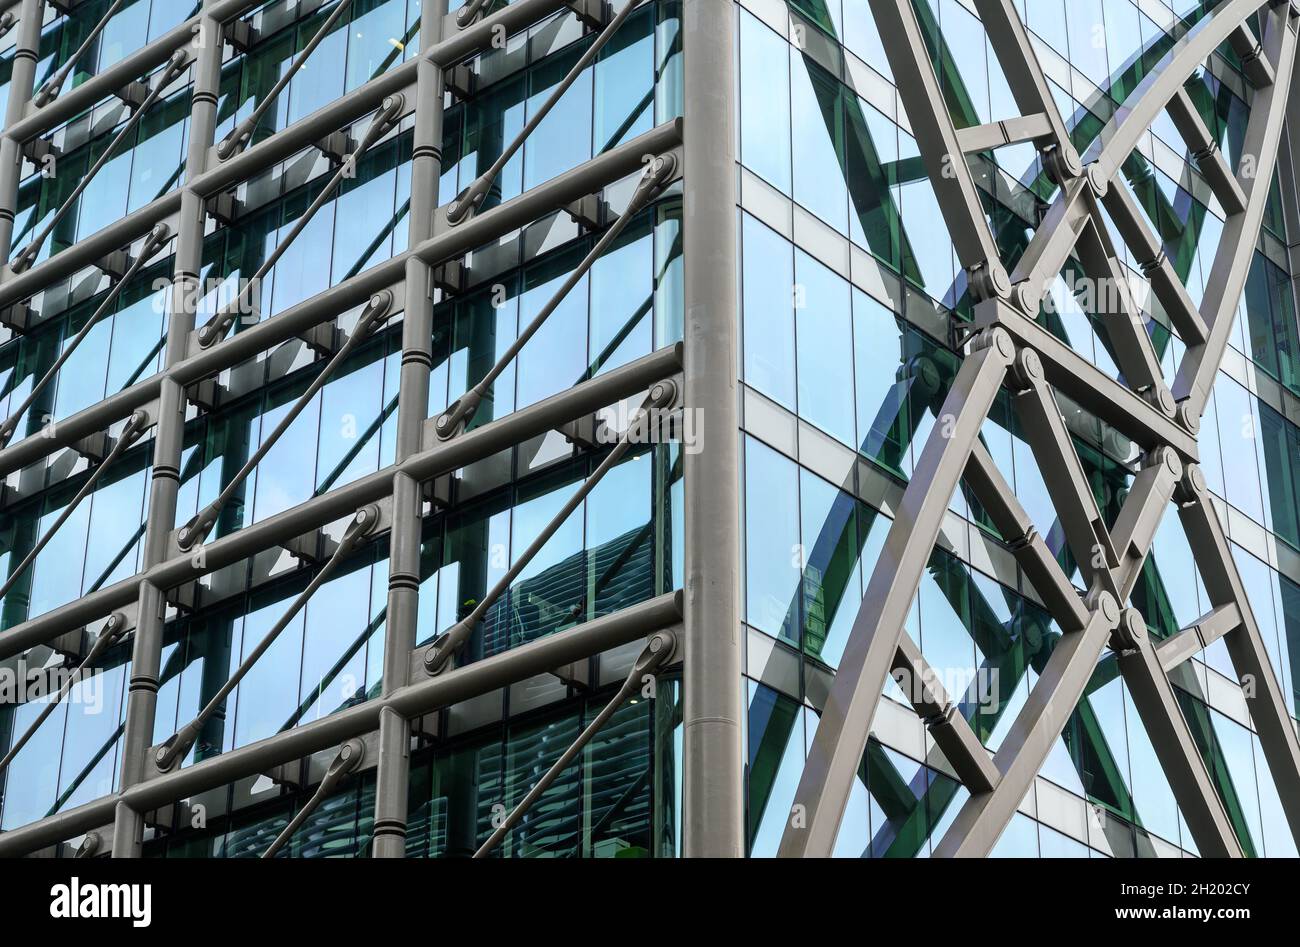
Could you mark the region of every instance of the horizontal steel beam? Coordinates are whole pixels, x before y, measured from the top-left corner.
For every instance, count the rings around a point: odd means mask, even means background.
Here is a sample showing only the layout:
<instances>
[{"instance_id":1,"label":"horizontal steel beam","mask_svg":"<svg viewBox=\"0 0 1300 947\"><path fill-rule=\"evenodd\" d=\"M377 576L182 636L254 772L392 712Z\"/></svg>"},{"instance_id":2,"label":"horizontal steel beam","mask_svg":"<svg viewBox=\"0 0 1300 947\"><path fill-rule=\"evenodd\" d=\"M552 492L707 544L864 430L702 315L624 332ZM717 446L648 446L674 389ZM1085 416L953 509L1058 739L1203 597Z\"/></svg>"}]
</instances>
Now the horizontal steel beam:
<instances>
[{"instance_id":1,"label":"horizontal steel beam","mask_svg":"<svg viewBox=\"0 0 1300 947\"><path fill-rule=\"evenodd\" d=\"M407 112L414 110L417 63L414 59L391 70L335 100L224 162L212 156L207 168L185 186L206 199L227 190L320 141L324 137L373 113L384 99L395 92L406 92ZM6 266L0 272L0 309L31 296L53 282L74 273L147 233L157 222L170 220L179 209L181 188L169 192L21 274L15 274ZM507 35L513 30L522 28L564 6L562 0L520 0L428 51L429 59L450 63L489 49L503 29ZM74 91L81 92L90 82Z\"/></svg>"},{"instance_id":2,"label":"horizontal steel beam","mask_svg":"<svg viewBox=\"0 0 1300 947\"><path fill-rule=\"evenodd\" d=\"M176 365L55 424L52 432L41 432L14 443L0 453L0 478L102 429L156 397L165 378L187 387L291 339L364 303L375 293L387 289L395 291L394 309L404 307L404 279L407 261L414 258L434 265L454 259L491 242L641 170L643 155L676 152L682 140L682 122L674 119L453 228L435 225L434 237L319 294L206 349L198 349ZM445 220L445 206L436 212L439 221ZM9 284L0 286L0 300L4 299Z\"/></svg>"},{"instance_id":3,"label":"horizontal steel beam","mask_svg":"<svg viewBox=\"0 0 1300 947\"><path fill-rule=\"evenodd\" d=\"M208 8L191 17L168 32L67 91L42 108L29 103L24 118L3 130L4 136L23 143L53 129L85 112L102 100L108 99L124 86L148 73L165 62L175 50L194 42L197 28L205 16L211 16L224 22L260 5L261 0L215 0Z\"/></svg>"},{"instance_id":4,"label":"horizontal steel beam","mask_svg":"<svg viewBox=\"0 0 1300 947\"><path fill-rule=\"evenodd\" d=\"M989 300L975 306L975 323L980 326L1001 325L1014 337L1018 345L1032 348L1042 361L1047 381L1083 409L1148 450L1168 443L1186 459L1194 460L1198 455L1195 437L1138 394L1120 384L1042 326L1000 300Z\"/></svg>"},{"instance_id":5,"label":"horizontal steel beam","mask_svg":"<svg viewBox=\"0 0 1300 947\"><path fill-rule=\"evenodd\" d=\"M1234 602L1213 608L1190 625L1171 636L1158 642L1155 649L1163 669L1167 673L1202 651L1211 644L1241 624L1240 610Z\"/></svg>"},{"instance_id":6,"label":"horizontal steel beam","mask_svg":"<svg viewBox=\"0 0 1300 947\"><path fill-rule=\"evenodd\" d=\"M488 457L642 391L652 384L681 370L682 355L680 342L447 441L435 445L395 464L204 545L202 558L179 552L145 572L88 595L0 633L0 661L106 616L136 600L139 583L146 582L162 590L172 589L354 513L360 507L390 496L396 474L403 474L423 483Z\"/></svg>"},{"instance_id":7,"label":"horizontal steel beam","mask_svg":"<svg viewBox=\"0 0 1300 947\"><path fill-rule=\"evenodd\" d=\"M124 804L141 814L277 767L375 731L384 710L391 710L410 720L626 644L681 622L682 592L672 592L433 677L407 685L387 695L167 774L155 775L129 789L0 834L0 858L28 854L112 822L117 805Z\"/></svg>"}]
</instances>

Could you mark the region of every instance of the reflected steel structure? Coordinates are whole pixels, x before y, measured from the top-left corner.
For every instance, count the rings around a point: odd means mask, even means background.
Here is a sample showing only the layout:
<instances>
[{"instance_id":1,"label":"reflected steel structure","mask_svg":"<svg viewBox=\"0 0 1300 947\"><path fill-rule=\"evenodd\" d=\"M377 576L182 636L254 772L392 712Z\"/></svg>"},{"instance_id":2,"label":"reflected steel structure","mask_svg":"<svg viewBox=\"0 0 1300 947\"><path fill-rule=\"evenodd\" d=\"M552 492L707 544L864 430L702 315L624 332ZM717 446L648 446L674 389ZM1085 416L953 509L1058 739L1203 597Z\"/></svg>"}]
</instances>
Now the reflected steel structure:
<instances>
[{"instance_id":1,"label":"reflected steel structure","mask_svg":"<svg viewBox=\"0 0 1300 947\"><path fill-rule=\"evenodd\" d=\"M412 722L424 714L633 641L646 640L651 671L680 662L683 678L683 850L686 855L739 857L745 853L736 332L736 175L732 0L683 0L684 115L493 208L478 210L488 180L438 208L444 94L452 73L500 40L568 7L604 36L640 1L518 0L505 6L472 2L450 14L445 0L422 0L420 55L255 144L238 133L214 140L221 58L251 0L205 0L198 15L70 91L33 88L45 0L21 0L10 12L17 45L0 157L0 258L9 259L21 163L43 136L104 98L154 95L171 82L193 82L186 184L44 261L19 253L0 273L0 319L16 327L35 292L123 250L137 263L175 247L163 371L0 451L0 478L28 469L107 431L117 445L151 432L153 457L142 572L0 633L0 660L79 631L134 640L119 791L0 835L0 856L26 855L84 835L83 851L139 857L147 814L205 791L319 753L317 798L358 765L376 769L373 855L404 855ZM966 357L907 486L860 607L804 769L779 854L830 855L887 675L898 668L924 679L925 658L903 627L952 493L963 479L992 519L1064 633L999 751L992 756L939 687L909 696L970 796L934 853L943 856L986 856L1021 802L1106 649L1111 648L1201 853L1238 857L1242 851L1174 695L1167 672L1222 636L1247 690L1248 705L1294 835L1300 838L1300 745L1197 462L1198 422L1225 350L1268 194L1293 73L1299 12L1289 1L1225 0L1171 47L1084 156L1074 150L1012 0L973 0L1023 117L974 128L955 129L909 0L870 2L917 143L976 304ZM437 478L648 390L695 414L701 450L684 454L685 574L683 589L469 665L448 663L458 630L415 648L424 489ZM473 393L441 419L427 417L436 270L531 222L640 174L642 188L682 187L685 273L684 341L467 432ZM387 533L391 550L382 693L378 698L182 769L183 746L152 745L167 593L214 571L348 520L336 554ZM281 344L345 324L363 314L320 361L322 380L346 345L400 312L402 347L395 464L231 534L206 542L208 510L175 531L183 427L194 387ZM334 184L364 148L402 123L414 128L408 250L231 337L226 312L197 327L195 304L206 218L242 181L307 148L332 149L338 132L350 131ZM1193 305L1117 170L1161 111L1167 109L1228 216L1202 304ZM1132 298L1103 314L1125 382L1110 378L1034 321L1040 301L1072 255L1091 277L1125 285L1103 206L1188 347L1173 387L1166 384ZM966 154L1032 140L1059 190L1014 270L1002 264ZM1161 517L1176 503L1215 609L1173 638L1154 643L1129 600ZM979 440L979 429L1002 387L1007 386L1088 591L1075 589ZM1255 92L1244 152L1255 160L1250 174L1229 167L1182 90L1183 81L1225 41L1238 52ZM1056 402L1058 392L1138 444L1144 461L1116 523L1105 524ZM1264 28L1258 40L1247 25L1259 11Z\"/></svg>"}]
</instances>

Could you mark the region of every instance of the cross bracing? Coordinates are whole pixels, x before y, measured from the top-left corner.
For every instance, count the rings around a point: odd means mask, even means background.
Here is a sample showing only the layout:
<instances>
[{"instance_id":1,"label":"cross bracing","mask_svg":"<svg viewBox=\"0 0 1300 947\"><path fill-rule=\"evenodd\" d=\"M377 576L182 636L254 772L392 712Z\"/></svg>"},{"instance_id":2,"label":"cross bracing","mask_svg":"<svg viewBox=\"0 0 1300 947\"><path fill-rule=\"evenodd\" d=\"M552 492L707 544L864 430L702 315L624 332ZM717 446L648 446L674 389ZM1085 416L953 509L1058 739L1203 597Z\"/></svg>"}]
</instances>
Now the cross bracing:
<instances>
[{"instance_id":1,"label":"cross bracing","mask_svg":"<svg viewBox=\"0 0 1300 947\"><path fill-rule=\"evenodd\" d=\"M198 568L168 544L179 537L170 535L170 518L157 519L154 527L143 526L153 560L140 576L117 583L72 605L11 628L0 640L8 655L67 633L67 630L103 622L110 613L121 612L134 627L136 647L158 630L141 634L139 616L157 610L157 602L175 587L280 542L288 541L350 516L372 499L381 505L381 532L390 533L396 583L390 583L389 614L407 616L389 625L389 664L384 670L384 698L345 727L310 731L314 735L297 740L275 737L256 753L228 754L227 766L202 769L205 763L190 768L197 774L183 779L188 770L154 773L148 769L148 753L139 752L145 730L140 721L149 717L148 697L132 698L138 773L127 776L138 786L98 801L90 809L69 811L0 839L0 850L25 850L113 823L115 854L130 854L137 850L142 808L168 796L173 801L201 786L253 773L311 751L326 751L368 726L378 747L380 786L376 794L376 853L398 854L404 832L404 770L402 768L409 727L405 714L416 705L404 696L419 663L407 661L415 642L410 637L414 593L402 576L411 574L412 557L418 557L419 530L409 524L419 520L420 487L448 470L529 435L645 390L655 381L680 375L685 383L687 405L717 407L735 399L727 331L708 321L708 331L721 334L700 342L700 348L658 353L616 384L589 390L580 385L573 390L584 393L528 418L528 408L506 426L507 417L443 443L435 423L425 417L427 326L407 311L407 302L436 280L433 269L523 223L562 208L640 171L644 154L675 156L674 183L679 176L688 192L692 189L691 166L695 162L699 181L710 175L715 186L708 189L714 217L697 218L694 232L687 214L687 261L713 260L708 266L688 262L688 299L711 295L714 300L727 300L735 266L724 247L734 245L734 238L720 240L735 226L729 213L716 213L719 204L732 207L730 154L694 154L682 142L689 141L692 109L729 115L733 103L716 88L731 89L730 81L692 85L699 98L687 96L686 121L673 123L499 206L472 216L464 223L450 224L449 215L460 208L441 208L436 215L411 215L410 251L372 268L362 270L329 291L223 340L201 339L181 292L173 309L189 316L191 329L168 332L164 369L101 404L60 422L50 435L17 440L0 457L5 472L34 464L103 431L106 420L119 422L136 409L154 412L158 423L165 417L175 418L194 386L211 378L214 372L306 334L321 343L315 331L341 313L355 312L386 291L393 295L391 310L403 314L403 396L387 411L396 413L399 433L398 459L394 466L360 482L328 492L278 517L214 541L205 547L208 562ZM1151 472L1141 481L1149 497L1164 497L1188 489L1182 482L1170 483L1176 470L1188 468L1196 459L1194 424L1186 403L1196 403L1193 395L1173 398L1207 382L1190 368L1187 377L1164 392L1144 332L1126 331L1126 319L1110 320L1107 339L1117 346L1127 385L1105 378L1026 317L1035 283L1039 289L1070 264L1073 250L1082 266L1114 272L1116 257L1105 228L1098 223L1102 203L1113 217L1111 191L1088 168L1105 156L1085 154L1089 167L1081 159L1070 159L1063 125L1030 52L1013 7L982 3L980 12L994 37L1025 118L1021 128L964 129L959 134L943 121L945 110L934 112L935 128L915 129L936 188L950 193L948 222L966 268L968 289L975 305L976 326L985 329L970 364L979 363L980 374L960 379L956 389L990 402L982 409L965 413L937 405L941 415L958 418L969 433L991 407L992 394L1012 388L1030 411L1037 405L1040 428L1034 447L1044 466L1063 471L1063 481L1075 488L1052 496L1061 507L1063 535L1071 551L1080 550L1090 541L1102 545L1104 565L1096 566L1092 584L1120 605L1139 579L1143 540L1149 543L1153 513L1136 503L1128 519L1108 522L1081 489L1077 461L1067 433L1053 420L1052 399L1074 401L1139 444ZM160 222L175 228L180 237L209 211L212 200L260 169L306 147L325 144L323 131L356 126L352 140L360 140L387 104L402 113L392 117L415 127L415 166L410 207L432 207L435 192L439 112L429 101L443 97L422 94L460 76L444 76L444 70L488 42L498 24L513 32L565 5L559 3L529 3L528 0L492 10L492 3L471 15L447 16L426 3L424 22L436 24L435 31L420 34L427 52L414 62L403 64L329 107L224 159L216 153L215 135L206 148L196 148L191 137L190 168L204 168L175 197L173 191L128 218L19 273L6 273L0 282L0 304L21 305L38 288L100 261L127 240L134 244L147 237ZM699 852L739 854L739 745L735 730L737 694L726 688L691 687L692 666L715 684L730 675L739 687L739 670L734 653L709 636L692 638L690 606L687 609L686 668L688 705L693 703L698 726L688 723L688 759L701 759L710 747L711 759L725 763L706 774L702 766L688 767L688 840L694 835ZM958 172L955 179L943 176L946 165L926 142L952 145L956 152L990 147L992 141L1022 138L1049 152L1058 150L1043 164L1063 178L1057 202L1011 269L1004 262L998 234L990 234L981 208L981 184ZM918 709L936 719L935 739L970 788L980 790L980 809L971 816L976 846L997 839L999 812L1006 812L1027 771L1032 779L1032 749L1056 739L1057 720L1048 714L1026 720L1023 739L1017 745L1029 749L1023 759L985 757L978 741L945 709L945 695L930 695L931 701ZM1044 595L1067 619L1053 612L1063 628L1079 638L1062 648L1050 670L1077 701L1087 681L1083 660L1067 661L1066 652L1078 648L1095 659L1119 637L1119 627L1141 637L1131 611L1111 620L1112 611L1100 594L1081 596L1048 560L1061 552L1060 542L1049 549L1031 541L1016 546L1028 569L1043 578ZM687 543L688 559L696 557L696 565L688 565L688 589L710 590L710 594L693 594L685 598L714 618L730 609L734 627L734 588L727 590L727 544L713 542L717 536L735 535L726 525L727 504L734 508L735 491L719 488L712 502L701 495L717 485L717 471L734 470L734 459L710 457L707 460L722 465L709 468L707 480L690 470L704 461L688 457L685 476L697 501L688 501L687 528L697 527L712 542L716 564L711 568L702 544ZM1190 789L1181 791L1204 851L1214 851L1216 842L1230 849L1229 833L1202 772L1188 751L1186 724L1179 725L1169 688L1154 671L1149 653L1143 666L1131 667L1125 677L1147 685L1151 694L1142 694L1154 720L1165 722L1168 738L1162 740L1162 762L1179 775L1175 785L1196 787L1203 804L1198 807ZM876 15L882 30L896 29L900 44L888 44L892 53L913 57L895 66L896 75L911 75L917 81L905 83L910 94L938 95L938 85L926 78L930 67L920 32L906 7L880 3ZM91 86L92 92L82 91L95 80L77 87L39 108L25 107L11 124L8 134L26 139L38 135L113 90L108 81ZM1263 32L1266 55L1250 59L1252 79L1264 89L1280 90L1270 107L1256 94L1256 111L1279 115L1290 70L1289 30L1275 27ZM1169 55L1171 64L1186 75L1223 41L1254 47L1245 39L1250 27L1243 25L1255 11L1233 11L1210 32L1202 23L1199 39L1180 41L1182 53ZM702 18L711 43L727 46L725 57L717 49L695 60L699 65L693 74L691 41L687 42L687 75L698 79L707 70L710 78L725 77L730 69L730 17L719 16L715 6L687 1L688 15ZM1207 364L1216 344L1211 315L1180 304L1174 280L1156 281L1173 263L1152 258L1153 285L1166 287L1171 316L1186 339L1196 339L1199 325L1206 353L1198 356ZM981 463L977 447L965 463L949 459L950 451L928 451L936 470L945 478L965 481L971 491L1005 486ZM1224 206L1240 207L1233 215L1244 229L1252 213L1257 228L1263 193L1252 203L1253 188L1243 181L1234 186L1219 163L1206 156L1207 178L1214 177L1227 198ZM183 37L193 37L194 21L163 37L174 45L164 50L154 44L127 59L143 72L165 63ZM212 3L196 20L201 29L229 23L245 5ZM901 662L913 666L925 658L904 641L895 649L876 647L888 666ZM1239 295L1245 265L1240 260L1225 262L1225 293L1230 305ZM1225 610L1236 606L1231 561L1216 581ZM1013 497L996 526L1006 540L1019 520ZM927 546L922 535L907 548L918 569L926 565L933 539ZM1251 122L1262 146L1275 145L1279 118L1272 119L1271 140L1263 127L1267 122ZM157 460L162 450L176 452L174 429L171 444L163 444L164 425L157 423L155 468L169 466ZM194 269L182 270L182 243L178 243L174 275L178 286L193 277ZM1199 519L1204 542L1227 549L1221 534ZM157 643L143 648L143 666L157 665ZM156 482L149 520L155 503L175 503L165 495L171 487L160 488ZM880 631L867 634L862 628L854 636L866 648ZM855 769L863 748L841 750ZM643 638L652 628L629 619L635 635ZM933 519L934 512L917 499L917 517ZM202 72L204 46L191 64L197 75ZM655 621L676 622L671 611L655 613ZM712 368L700 370L701 352L710 353ZM1261 657L1241 645L1243 662ZM209 105L195 96L194 111L197 116ZM700 661L694 666L689 658L694 640ZM425 113L424 148L421 148L421 108ZM127 73L117 66L111 74L119 82ZM711 393L702 401L692 399L692 391ZM476 440L471 437L493 427L492 435ZM1139 649L1112 648L1117 657ZM145 675L139 690L148 693L150 679ZM700 710L704 702L713 702L717 711ZM1107 159L1117 165L1127 151ZM1234 635L1240 628L1221 629L1220 634ZM1267 16L1282 19L1268 4ZM1057 228L1047 223L1058 218L1065 223ZM861 701L874 703L878 690ZM1260 668L1271 675L1266 656ZM1016 778L1008 780L1005 773L1012 768ZM728 408L718 408L725 423ZM689 744L699 739L692 757ZM1290 727L1283 707L1280 718ZM1274 742L1287 743L1284 733ZM389 695L404 695L389 703ZM1259 724L1262 737L1268 724ZM398 567L405 556L406 571Z\"/></svg>"}]
</instances>

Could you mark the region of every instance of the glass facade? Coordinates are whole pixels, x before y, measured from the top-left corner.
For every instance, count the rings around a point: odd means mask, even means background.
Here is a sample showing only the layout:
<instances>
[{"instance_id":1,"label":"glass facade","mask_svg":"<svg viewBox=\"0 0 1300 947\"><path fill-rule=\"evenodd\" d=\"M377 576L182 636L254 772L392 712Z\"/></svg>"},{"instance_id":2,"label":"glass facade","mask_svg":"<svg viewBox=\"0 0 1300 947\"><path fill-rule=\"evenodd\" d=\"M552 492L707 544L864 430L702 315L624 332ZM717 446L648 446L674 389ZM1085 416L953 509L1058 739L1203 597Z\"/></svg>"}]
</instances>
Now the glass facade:
<instances>
[{"instance_id":1,"label":"glass facade","mask_svg":"<svg viewBox=\"0 0 1300 947\"><path fill-rule=\"evenodd\" d=\"M372 741L359 775L313 799L330 759L311 734L392 699L392 595L415 588L414 645L421 649L466 626L455 669L499 659L687 588L685 442L639 443L607 465L612 442L560 423L497 444L491 431L575 388L607 380L687 341L685 187L675 180L638 208L630 168L599 182L591 202L539 200L688 118L682 5L705 0L644 0L606 37L617 2L596 22L558 2L487 2L478 16L508 21L417 80L420 51L473 31L460 1L356 0L230 4L218 67L206 78L201 3L94 0L67 13L41 2L34 80L23 65L21 26L0 39L0 99L61 81L45 109L9 106L10 125L47 114L14 182L9 267L0 279L0 413L15 429L0 453L0 671L75 669L107 619L149 574L161 599L152 657L140 624L95 655L95 673L51 707L48 693L0 701L0 753L21 746L0 774L0 833L66 816L142 783L129 741L156 748L217 700L177 765L182 772L301 733L295 758L141 811L145 857L257 857L305 810L282 855L368 857L384 827ZM901 501L961 370L978 303L909 122L869 0L736 0L734 5L737 357L739 500L745 853L777 854L825 703ZM1286 129L1223 360L1199 426L1197 455L1291 719L1300 714L1300 340L1292 267L1297 194ZM645 642L630 642L421 712L411 731L405 839L407 857L471 856L617 693ZM952 496L905 625L983 747L996 755L1065 634L980 502L965 484ZM1107 649L993 856L1176 857L1200 852L1113 651ZM492 852L497 857L671 857L682 853L685 688L679 662L618 709ZM1081 155L1139 98L1170 52L1223 5L1215 0L1016 0L1052 99ZM897 683L888 682L835 839L837 857L930 856L971 795ZM1181 712L1244 855L1296 856L1285 804L1222 638L1169 671ZM1200 307L1232 215L1173 120L1161 111L1119 172L1189 300ZM973 131L1022 115L973 0L915 0L911 5L953 126ZM993 241L1009 271L1023 260L1061 188L1032 140L966 155ZM1155 642L1171 639L1216 608L1171 501L1130 596ZM979 438L1074 585L1085 584L1010 391L1000 391ZM460 438L497 447L451 465L419 467L418 576L397 567L394 472L439 448L430 426L413 452L401 418L437 419L486 378L490 383ZM1231 168L1252 160L1250 64L1225 40L1181 88ZM1106 527L1136 488L1144 447L1061 394L1066 423ZM1078 288L1084 265L1073 256L1052 282L1036 323L1110 379L1124 380L1112 328ZM1138 259L1106 217L1164 383L1173 387L1190 348ZM420 193L444 209L486 174L491 185L470 227L492 219L447 258L423 252ZM382 492L386 530L335 562L344 516ZM163 219L182 230L198 206L199 224L130 269L114 259ZM372 336L350 340L366 297L399 284L394 313ZM76 89L126 61L141 63L137 83L83 102ZM358 148L381 97L404 89L407 109L367 150ZM208 543L214 566L174 535L221 498ZM326 505L333 513L274 543L236 540ZM145 56L177 35L199 63L163 85L166 56ZM132 407L147 407L158 426L109 455ZM133 733L139 677L156 679L151 734ZM190 334L235 305L240 317L211 348ZM176 278L197 280L192 326L176 322ZM222 165L211 148L255 118L242 154ZM432 290L419 299L401 268L427 264ZM410 404L411 364L428 375L428 403ZM184 390L183 418L164 428L167 399ZM320 134L300 131L333 108L343 115ZM128 406L82 430L105 402ZM138 95L154 83L159 95L137 117ZM417 182L432 154L438 174L429 189ZM431 240L456 233L439 210ZM178 443L178 470L159 462Z\"/></svg>"}]
</instances>

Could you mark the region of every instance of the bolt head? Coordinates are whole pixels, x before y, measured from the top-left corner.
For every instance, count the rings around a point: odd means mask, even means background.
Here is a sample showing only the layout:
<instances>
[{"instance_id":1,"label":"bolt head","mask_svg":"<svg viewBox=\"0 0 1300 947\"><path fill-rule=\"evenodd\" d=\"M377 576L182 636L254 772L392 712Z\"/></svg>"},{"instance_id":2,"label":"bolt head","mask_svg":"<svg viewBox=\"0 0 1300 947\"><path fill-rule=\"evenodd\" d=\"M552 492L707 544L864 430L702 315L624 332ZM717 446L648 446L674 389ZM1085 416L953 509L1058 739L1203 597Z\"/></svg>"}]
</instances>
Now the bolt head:
<instances>
[{"instance_id":1,"label":"bolt head","mask_svg":"<svg viewBox=\"0 0 1300 947\"><path fill-rule=\"evenodd\" d=\"M1088 165L1086 173L1089 186L1097 197L1104 197L1107 193L1109 189L1109 181L1107 177L1102 171L1098 164L1095 162Z\"/></svg>"}]
</instances>

